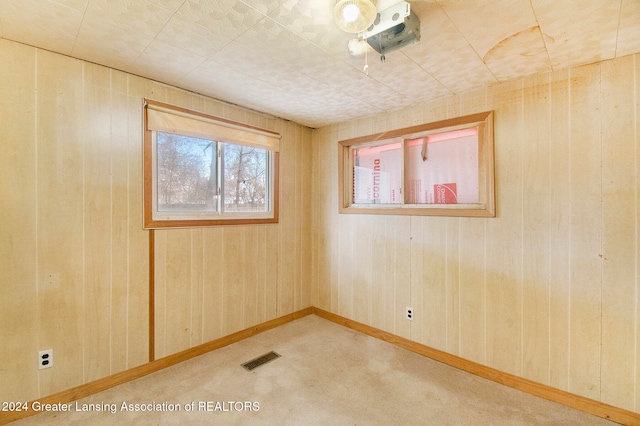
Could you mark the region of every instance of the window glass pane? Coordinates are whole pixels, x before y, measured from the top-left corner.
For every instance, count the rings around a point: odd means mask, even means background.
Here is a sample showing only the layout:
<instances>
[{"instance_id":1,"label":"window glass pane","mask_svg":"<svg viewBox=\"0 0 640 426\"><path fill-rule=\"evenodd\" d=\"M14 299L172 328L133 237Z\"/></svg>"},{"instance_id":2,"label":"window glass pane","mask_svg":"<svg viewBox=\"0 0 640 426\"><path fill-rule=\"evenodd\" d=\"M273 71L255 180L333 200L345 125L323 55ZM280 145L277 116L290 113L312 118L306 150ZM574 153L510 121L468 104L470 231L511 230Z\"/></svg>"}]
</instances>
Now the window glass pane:
<instances>
[{"instance_id":1,"label":"window glass pane","mask_svg":"<svg viewBox=\"0 0 640 426\"><path fill-rule=\"evenodd\" d=\"M391 143L387 143L374 146L353 147L353 159L354 163L353 178L353 204L402 204L402 152L401 141Z\"/></svg>"},{"instance_id":2,"label":"window glass pane","mask_svg":"<svg viewBox=\"0 0 640 426\"><path fill-rule=\"evenodd\" d=\"M471 128L435 134L407 141L407 158L406 167L408 204L442 204L479 203L478 127Z\"/></svg>"},{"instance_id":3,"label":"window glass pane","mask_svg":"<svg viewBox=\"0 0 640 426\"><path fill-rule=\"evenodd\" d=\"M145 98L144 123L143 189L144 207L143 216L145 229L154 229L277 223L279 214L278 195L279 134L275 132L150 100Z\"/></svg>"},{"instance_id":4,"label":"window glass pane","mask_svg":"<svg viewBox=\"0 0 640 426\"><path fill-rule=\"evenodd\" d=\"M157 160L157 205L158 211L169 212L217 212L217 184L216 143L208 140L160 132L156 133Z\"/></svg>"},{"instance_id":5,"label":"window glass pane","mask_svg":"<svg viewBox=\"0 0 640 426\"><path fill-rule=\"evenodd\" d=\"M224 199L224 212L268 212L269 203L267 195L267 187L268 159L267 150L253 147L224 143L222 152L224 157L224 185L223 189Z\"/></svg>"}]
</instances>

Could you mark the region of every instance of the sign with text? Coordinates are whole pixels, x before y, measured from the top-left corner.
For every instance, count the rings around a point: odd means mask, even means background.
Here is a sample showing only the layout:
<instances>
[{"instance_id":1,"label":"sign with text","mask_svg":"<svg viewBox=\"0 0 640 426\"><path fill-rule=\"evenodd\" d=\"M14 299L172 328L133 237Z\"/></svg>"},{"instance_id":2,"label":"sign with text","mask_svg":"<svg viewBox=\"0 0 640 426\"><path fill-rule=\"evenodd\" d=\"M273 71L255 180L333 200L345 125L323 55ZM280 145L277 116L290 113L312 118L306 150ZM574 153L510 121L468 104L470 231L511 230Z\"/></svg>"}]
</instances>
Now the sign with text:
<instances>
[{"instance_id":1,"label":"sign with text","mask_svg":"<svg viewBox=\"0 0 640 426\"><path fill-rule=\"evenodd\" d=\"M449 132L413 139L407 141L407 159L405 172L407 176L409 204L444 204L477 203L479 198L478 165L478 143L477 128Z\"/></svg>"},{"instance_id":2,"label":"sign with text","mask_svg":"<svg viewBox=\"0 0 640 426\"><path fill-rule=\"evenodd\" d=\"M402 158L401 141L381 145L357 148L353 150L354 165L353 188L353 202L357 204L402 204L401 186L402 182Z\"/></svg>"}]
</instances>

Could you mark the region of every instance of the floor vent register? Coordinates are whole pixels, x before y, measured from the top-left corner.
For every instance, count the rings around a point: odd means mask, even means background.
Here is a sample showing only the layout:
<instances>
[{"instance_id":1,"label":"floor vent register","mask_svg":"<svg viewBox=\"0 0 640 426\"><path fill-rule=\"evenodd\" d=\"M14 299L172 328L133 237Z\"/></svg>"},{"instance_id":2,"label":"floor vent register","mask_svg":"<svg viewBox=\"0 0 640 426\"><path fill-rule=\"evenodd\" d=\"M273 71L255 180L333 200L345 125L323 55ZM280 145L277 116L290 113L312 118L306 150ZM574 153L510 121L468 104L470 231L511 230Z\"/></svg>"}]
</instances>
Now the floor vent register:
<instances>
[{"instance_id":1,"label":"floor vent register","mask_svg":"<svg viewBox=\"0 0 640 426\"><path fill-rule=\"evenodd\" d=\"M252 371L252 370L265 364L280 357L280 355L273 351L271 351L252 360L242 364L243 367L248 371Z\"/></svg>"}]
</instances>

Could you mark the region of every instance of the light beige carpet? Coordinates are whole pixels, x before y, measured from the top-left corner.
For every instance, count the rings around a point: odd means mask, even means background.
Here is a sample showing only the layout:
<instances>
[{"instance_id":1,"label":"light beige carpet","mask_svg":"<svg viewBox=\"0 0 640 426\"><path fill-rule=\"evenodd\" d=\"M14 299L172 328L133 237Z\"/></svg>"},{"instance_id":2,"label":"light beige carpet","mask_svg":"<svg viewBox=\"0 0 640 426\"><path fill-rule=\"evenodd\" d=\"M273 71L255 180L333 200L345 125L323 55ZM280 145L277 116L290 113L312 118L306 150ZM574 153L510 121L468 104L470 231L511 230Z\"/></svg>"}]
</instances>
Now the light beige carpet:
<instances>
[{"instance_id":1,"label":"light beige carpet","mask_svg":"<svg viewBox=\"0 0 640 426\"><path fill-rule=\"evenodd\" d=\"M62 413L47 412L13 423L17 425L44 424L128 424L161 425L169 424L318 425L612 425L606 420L541 399L458 370L312 315L134 381L72 403L70 412ZM240 365L272 350L282 356L249 372Z\"/></svg>"}]
</instances>

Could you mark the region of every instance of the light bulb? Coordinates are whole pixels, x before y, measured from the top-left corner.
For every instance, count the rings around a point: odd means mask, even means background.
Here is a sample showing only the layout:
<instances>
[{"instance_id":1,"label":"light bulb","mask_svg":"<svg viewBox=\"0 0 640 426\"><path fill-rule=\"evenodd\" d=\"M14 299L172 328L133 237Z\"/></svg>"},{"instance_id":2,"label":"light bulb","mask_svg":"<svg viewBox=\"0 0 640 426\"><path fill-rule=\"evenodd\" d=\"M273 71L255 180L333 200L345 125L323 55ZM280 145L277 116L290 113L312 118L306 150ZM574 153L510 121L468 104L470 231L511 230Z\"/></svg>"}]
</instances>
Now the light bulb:
<instances>
[{"instance_id":1,"label":"light bulb","mask_svg":"<svg viewBox=\"0 0 640 426\"><path fill-rule=\"evenodd\" d=\"M374 0L337 0L333 10L334 18L336 25L345 32L352 33L358 33L367 29L374 21L377 15Z\"/></svg>"},{"instance_id":2,"label":"light bulb","mask_svg":"<svg viewBox=\"0 0 640 426\"><path fill-rule=\"evenodd\" d=\"M349 23L354 22L358 19L360 12L360 11L357 5L353 4L349 4L344 7L342 12L344 20Z\"/></svg>"}]
</instances>

